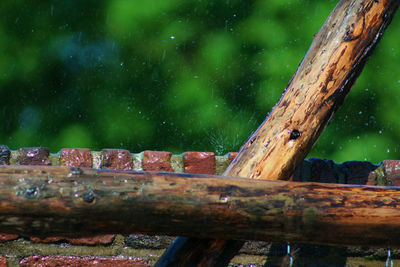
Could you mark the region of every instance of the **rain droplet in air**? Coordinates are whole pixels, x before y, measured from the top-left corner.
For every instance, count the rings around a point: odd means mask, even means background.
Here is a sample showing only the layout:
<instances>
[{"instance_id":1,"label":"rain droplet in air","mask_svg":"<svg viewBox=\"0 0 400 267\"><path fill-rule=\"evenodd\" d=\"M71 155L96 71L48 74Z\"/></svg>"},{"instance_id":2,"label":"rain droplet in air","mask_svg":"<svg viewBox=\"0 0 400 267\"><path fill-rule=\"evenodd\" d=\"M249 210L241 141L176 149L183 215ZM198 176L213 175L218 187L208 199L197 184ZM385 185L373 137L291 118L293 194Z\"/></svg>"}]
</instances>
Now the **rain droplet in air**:
<instances>
[{"instance_id":1,"label":"rain droplet in air","mask_svg":"<svg viewBox=\"0 0 400 267\"><path fill-rule=\"evenodd\" d=\"M385 267L393 267L393 261L391 257L391 251L389 247L387 250L387 257L385 265Z\"/></svg>"},{"instance_id":2,"label":"rain droplet in air","mask_svg":"<svg viewBox=\"0 0 400 267\"><path fill-rule=\"evenodd\" d=\"M289 243L287 243L287 254L289 257L289 266L292 267L293 265L293 257L291 253L291 247Z\"/></svg>"},{"instance_id":3,"label":"rain droplet in air","mask_svg":"<svg viewBox=\"0 0 400 267\"><path fill-rule=\"evenodd\" d=\"M229 199L229 197L225 195L221 195L219 199L221 203L227 203Z\"/></svg>"}]
</instances>

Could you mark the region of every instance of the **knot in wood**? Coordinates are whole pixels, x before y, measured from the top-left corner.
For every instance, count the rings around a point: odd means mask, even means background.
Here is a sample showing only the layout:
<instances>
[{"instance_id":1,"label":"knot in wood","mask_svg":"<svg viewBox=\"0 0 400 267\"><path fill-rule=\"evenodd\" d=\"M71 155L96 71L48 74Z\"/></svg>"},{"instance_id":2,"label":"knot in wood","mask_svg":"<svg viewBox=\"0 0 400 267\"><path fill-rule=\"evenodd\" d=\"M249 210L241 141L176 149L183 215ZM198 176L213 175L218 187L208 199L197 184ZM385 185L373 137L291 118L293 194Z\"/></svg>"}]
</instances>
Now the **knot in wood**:
<instances>
[{"instance_id":1,"label":"knot in wood","mask_svg":"<svg viewBox=\"0 0 400 267\"><path fill-rule=\"evenodd\" d=\"M295 129L291 131L290 136L290 140L295 140L301 136L301 132L299 132L299 131Z\"/></svg>"}]
</instances>

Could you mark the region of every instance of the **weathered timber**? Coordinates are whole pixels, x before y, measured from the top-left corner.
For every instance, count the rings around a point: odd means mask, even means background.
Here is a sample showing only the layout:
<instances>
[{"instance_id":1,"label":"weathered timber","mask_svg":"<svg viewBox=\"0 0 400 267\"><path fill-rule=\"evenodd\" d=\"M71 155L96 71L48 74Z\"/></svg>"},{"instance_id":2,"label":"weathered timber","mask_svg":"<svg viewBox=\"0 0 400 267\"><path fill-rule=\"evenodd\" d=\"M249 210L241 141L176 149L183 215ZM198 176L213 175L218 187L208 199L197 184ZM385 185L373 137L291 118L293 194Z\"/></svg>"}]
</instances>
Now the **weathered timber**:
<instances>
[{"instance_id":1,"label":"weathered timber","mask_svg":"<svg viewBox=\"0 0 400 267\"><path fill-rule=\"evenodd\" d=\"M152 234L184 235L205 238L228 238L244 240L261 240L344 245L359 245L400 247L400 187L385 187L277 181L261 181L239 178L199 175L164 173L111 171L47 166L0 166L0 231L6 233L16 233L29 236L46 235L97 235L101 233L116 233L127 234L137 232Z\"/></svg>"},{"instance_id":2,"label":"weathered timber","mask_svg":"<svg viewBox=\"0 0 400 267\"><path fill-rule=\"evenodd\" d=\"M347 95L390 22L400 3L398 0L342 0L338 4L320 30L316 36L309 50L288 85L283 96L263 123L251 136L242 147L237 157L228 168L224 175L245 177L249 178L278 180L287 179L298 165L306 156ZM209 240L190 240L183 238L180 245L179 238L172 244L179 247L192 246L192 249L179 250L171 247L156 266L190 266L195 265L218 266L225 266L236 252L232 247L240 247L239 243L234 245L218 240L214 244ZM203 248L208 244L208 249Z\"/></svg>"},{"instance_id":3,"label":"weathered timber","mask_svg":"<svg viewBox=\"0 0 400 267\"><path fill-rule=\"evenodd\" d=\"M227 170L227 174L258 179L287 179L298 165L306 156L329 121L340 106L362 70L366 62L390 21L400 2L396 0L358 0L354 1L340 1L315 38L307 54L287 87L283 96L267 118L241 149L239 154Z\"/></svg>"}]
</instances>

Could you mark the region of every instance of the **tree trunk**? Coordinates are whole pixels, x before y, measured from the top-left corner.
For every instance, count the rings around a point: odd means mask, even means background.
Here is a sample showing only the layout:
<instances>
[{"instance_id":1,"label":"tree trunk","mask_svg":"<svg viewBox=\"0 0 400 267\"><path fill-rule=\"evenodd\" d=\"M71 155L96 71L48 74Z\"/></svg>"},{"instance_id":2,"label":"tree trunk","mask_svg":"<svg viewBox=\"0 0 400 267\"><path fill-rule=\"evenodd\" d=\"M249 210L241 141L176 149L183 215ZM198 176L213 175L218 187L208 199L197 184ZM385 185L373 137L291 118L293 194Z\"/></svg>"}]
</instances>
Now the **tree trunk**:
<instances>
[{"instance_id":1,"label":"tree trunk","mask_svg":"<svg viewBox=\"0 0 400 267\"><path fill-rule=\"evenodd\" d=\"M182 235L204 238L228 238L242 240L261 240L342 245L358 245L400 247L400 187L385 187L278 181L258 181L240 178L166 173L107 171L61 167L39 166L0 166L0 231L6 233L15 233L31 236L52 235L75 236L115 233L126 234L137 232L152 234Z\"/></svg>"},{"instance_id":2,"label":"tree trunk","mask_svg":"<svg viewBox=\"0 0 400 267\"><path fill-rule=\"evenodd\" d=\"M261 179L283 180L289 177L296 167L306 156L322 132L344 100L391 20L400 3L398 0L341 0L316 36L309 50L295 74L289 83L284 94L267 118L242 147L239 154L228 168L224 175ZM241 244L232 245L221 240L213 242L209 240L192 240L187 243L194 246L190 249L184 249L190 254L174 248L169 249L157 265L162 266L191 266L196 265L225 266L237 251ZM174 242L173 246L185 247L183 243L179 244L179 239ZM209 249L204 249L205 244L209 244Z\"/></svg>"}]
</instances>

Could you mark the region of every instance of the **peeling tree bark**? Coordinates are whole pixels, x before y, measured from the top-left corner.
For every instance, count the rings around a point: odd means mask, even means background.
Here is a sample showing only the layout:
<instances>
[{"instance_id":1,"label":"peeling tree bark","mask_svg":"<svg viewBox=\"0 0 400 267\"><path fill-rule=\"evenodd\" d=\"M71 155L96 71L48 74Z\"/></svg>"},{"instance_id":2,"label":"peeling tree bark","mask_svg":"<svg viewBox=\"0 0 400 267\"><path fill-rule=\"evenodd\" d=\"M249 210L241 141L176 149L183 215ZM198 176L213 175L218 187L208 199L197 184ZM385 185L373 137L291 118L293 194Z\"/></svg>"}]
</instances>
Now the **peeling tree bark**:
<instances>
[{"instance_id":1,"label":"peeling tree bark","mask_svg":"<svg viewBox=\"0 0 400 267\"><path fill-rule=\"evenodd\" d=\"M267 118L242 147L239 154L228 168L224 175L261 179L283 180L289 177L299 163L303 160L344 100L391 20L399 5L400 1L396 0L341 0L316 36L310 48L294 76L289 83L284 94ZM157 266L191 266L195 265L212 266L226 266L243 243L205 240L204 241L184 238L180 242L178 237L172 246L181 247L192 246L184 250L171 247L159 262Z\"/></svg>"},{"instance_id":2,"label":"peeling tree bark","mask_svg":"<svg viewBox=\"0 0 400 267\"><path fill-rule=\"evenodd\" d=\"M281 242L289 241L293 242L342 245L359 245L400 247L400 187L385 187L279 181L261 181L239 178L168 173L134 172L112 171L44 166L0 166L0 231L4 233L16 233L29 236L56 235L69 236L95 235L109 233L129 234L140 232L150 234L184 235L205 238L229 238L243 240L265 240Z\"/></svg>"}]
</instances>

